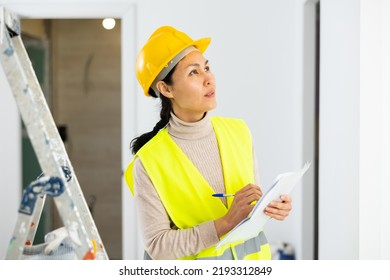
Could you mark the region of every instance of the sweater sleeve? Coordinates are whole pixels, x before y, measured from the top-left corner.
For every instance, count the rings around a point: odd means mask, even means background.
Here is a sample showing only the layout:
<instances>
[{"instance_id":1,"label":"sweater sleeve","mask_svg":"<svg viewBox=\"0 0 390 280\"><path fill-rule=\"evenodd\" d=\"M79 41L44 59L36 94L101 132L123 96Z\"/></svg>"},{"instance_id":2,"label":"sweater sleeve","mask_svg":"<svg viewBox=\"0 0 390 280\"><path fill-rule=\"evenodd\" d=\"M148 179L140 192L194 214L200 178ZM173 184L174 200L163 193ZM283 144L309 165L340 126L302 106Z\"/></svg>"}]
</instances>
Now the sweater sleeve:
<instances>
[{"instance_id":1,"label":"sweater sleeve","mask_svg":"<svg viewBox=\"0 0 390 280\"><path fill-rule=\"evenodd\" d=\"M196 254L201 251L211 246L216 244L219 240L212 220L187 229L179 229L172 223L149 177L144 168L140 159L136 159L134 166L134 195L139 223L146 251L152 259L175 259Z\"/></svg>"}]
</instances>

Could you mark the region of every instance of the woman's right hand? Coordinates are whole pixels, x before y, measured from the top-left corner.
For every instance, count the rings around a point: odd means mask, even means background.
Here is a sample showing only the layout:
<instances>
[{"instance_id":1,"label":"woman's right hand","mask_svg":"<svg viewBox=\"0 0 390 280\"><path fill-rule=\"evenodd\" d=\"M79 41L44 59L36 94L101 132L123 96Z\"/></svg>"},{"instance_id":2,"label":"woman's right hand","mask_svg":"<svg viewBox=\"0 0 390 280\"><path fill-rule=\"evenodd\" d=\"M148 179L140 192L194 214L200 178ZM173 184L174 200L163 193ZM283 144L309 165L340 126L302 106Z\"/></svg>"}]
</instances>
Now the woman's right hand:
<instances>
[{"instance_id":1,"label":"woman's right hand","mask_svg":"<svg viewBox=\"0 0 390 280\"><path fill-rule=\"evenodd\" d=\"M262 194L261 188L259 186L252 184L248 184L236 193L235 194L232 204L229 209L226 215L220 218L214 222L218 237L220 238L236 226L240 222L247 217L252 210L254 206L253 202L257 202L261 198Z\"/></svg>"}]
</instances>

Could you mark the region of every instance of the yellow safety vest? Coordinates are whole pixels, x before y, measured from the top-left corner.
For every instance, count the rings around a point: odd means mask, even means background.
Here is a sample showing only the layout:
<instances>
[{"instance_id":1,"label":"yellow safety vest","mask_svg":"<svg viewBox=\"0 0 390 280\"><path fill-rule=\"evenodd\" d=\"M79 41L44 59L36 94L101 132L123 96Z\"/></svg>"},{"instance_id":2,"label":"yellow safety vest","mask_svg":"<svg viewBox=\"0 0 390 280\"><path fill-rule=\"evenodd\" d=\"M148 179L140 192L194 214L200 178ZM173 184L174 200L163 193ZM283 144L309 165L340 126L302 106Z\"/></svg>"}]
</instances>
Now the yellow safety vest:
<instances>
[{"instance_id":1,"label":"yellow safety vest","mask_svg":"<svg viewBox=\"0 0 390 280\"><path fill-rule=\"evenodd\" d=\"M168 130L164 128L139 150L125 172L125 178L130 190L134 195L133 165L135 158L139 157L155 188L168 214L176 226L181 229L189 228L209 220L215 220L225 215L233 200L231 197L227 198L228 209L220 199L212 197L214 191L198 170L168 134ZM221 159L226 192L234 193L246 185L254 182L252 142L250 131L242 120L218 117L210 117L217 138ZM249 240L227 245L217 250L214 245L193 256L189 256L182 259L270 259L270 248L262 230L258 236Z\"/></svg>"}]
</instances>

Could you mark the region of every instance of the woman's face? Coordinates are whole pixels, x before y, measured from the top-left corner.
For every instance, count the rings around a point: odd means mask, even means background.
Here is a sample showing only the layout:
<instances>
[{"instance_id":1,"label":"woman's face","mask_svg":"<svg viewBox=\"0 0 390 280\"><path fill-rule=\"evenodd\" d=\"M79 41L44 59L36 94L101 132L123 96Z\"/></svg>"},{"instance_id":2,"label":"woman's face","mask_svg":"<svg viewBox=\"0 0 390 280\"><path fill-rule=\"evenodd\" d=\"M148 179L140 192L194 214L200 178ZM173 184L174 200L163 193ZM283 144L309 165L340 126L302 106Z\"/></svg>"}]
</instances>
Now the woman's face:
<instances>
[{"instance_id":1,"label":"woman's face","mask_svg":"<svg viewBox=\"0 0 390 280\"><path fill-rule=\"evenodd\" d=\"M173 111L175 115L184 121L191 122L200 120L204 115L204 113L215 108L216 106L216 88L214 76L210 70L208 62L199 51L193 51L185 56L176 66L176 68L172 76L172 85L168 85L168 93L167 97L171 99Z\"/></svg>"}]
</instances>

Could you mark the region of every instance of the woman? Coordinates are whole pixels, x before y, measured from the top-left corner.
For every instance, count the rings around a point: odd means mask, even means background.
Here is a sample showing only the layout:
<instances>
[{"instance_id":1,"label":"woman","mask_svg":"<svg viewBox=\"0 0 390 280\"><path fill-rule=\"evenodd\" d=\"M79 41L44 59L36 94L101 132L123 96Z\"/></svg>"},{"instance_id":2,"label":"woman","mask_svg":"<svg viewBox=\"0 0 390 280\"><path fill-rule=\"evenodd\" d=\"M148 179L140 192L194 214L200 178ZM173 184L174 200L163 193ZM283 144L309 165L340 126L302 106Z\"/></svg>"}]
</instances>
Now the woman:
<instances>
[{"instance_id":1,"label":"woman","mask_svg":"<svg viewBox=\"0 0 390 280\"><path fill-rule=\"evenodd\" d=\"M270 259L270 248L263 232L253 239L225 246L217 250L215 246L221 238L248 215L262 195L262 191L259 185L258 172L249 130L243 121L231 118L211 117L209 111L216 107L216 84L208 61L203 55L210 42L210 37L194 41L186 34L168 25L156 29L138 55L136 65L137 77L145 95L161 99L161 118L152 131L133 139L131 145L132 151L135 155L125 174L126 180L135 198L138 216L145 245L145 259ZM287 217L291 209L291 198L285 194L280 201L271 202L265 210L266 215L281 221ZM217 198L212 195L216 193L229 193L235 196Z\"/></svg>"}]
</instances>

